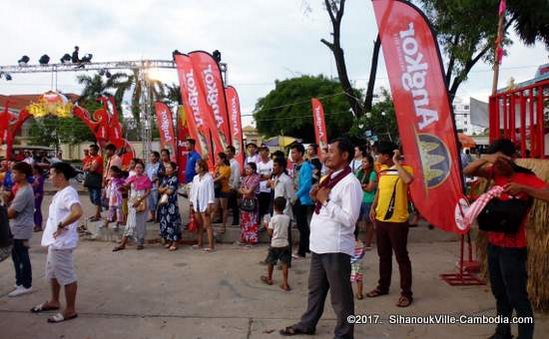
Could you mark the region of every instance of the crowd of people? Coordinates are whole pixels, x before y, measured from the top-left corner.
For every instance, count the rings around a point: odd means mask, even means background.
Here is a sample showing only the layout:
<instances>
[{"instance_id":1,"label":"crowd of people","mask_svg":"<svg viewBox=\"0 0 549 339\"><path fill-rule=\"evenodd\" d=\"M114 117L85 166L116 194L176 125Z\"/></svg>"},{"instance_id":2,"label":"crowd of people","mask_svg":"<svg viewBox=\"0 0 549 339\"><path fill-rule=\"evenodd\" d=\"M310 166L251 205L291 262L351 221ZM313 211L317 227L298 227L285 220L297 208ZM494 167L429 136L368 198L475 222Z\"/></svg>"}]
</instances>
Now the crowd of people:
<instances>
[{"instance_id":1,"label":"crowd of people","mask_svg":"<svg viewBox=\"0 0 549 339\"><path fill-rule=\"evenodd\" d=\"M400 293L395 306L408 308L413 302L411 261L407 249L411 203L407 189L414 178L414 169L404 163L397 145L383 141L370 147L353 145L348 139L338 138L321 150L317 144L303 145L296 142L289 147L289 156L280 150L272 153L266 145L248 144L243 169L235 158L235 149L231 146L215 155L215 168L211 168L195 149L195 140L189 139L184 182L179 182L177 166L167 149L151 152L147 163L135 157L126 168L113 144L106 145L101 156L98 145L90 145L82 162L86 175L84 183L94 208L89 219L105 227L123 228L122 237L113 252L124 250L133 238L139 251L144 248L147 221L158 222L160 234L168 251L177 251L187 221L189 230L195 228L197 243L191 247L209 252L215 251L214 223L221 224L219 234L226 233L230 213L233 225L240 225L239 245L253 248L265 231L270 237L270 245L265 260L267 274L259 277L267 285L274 285L274 268L279 265L282 272L281 290L291 291L289 273L293 261L310 257L308 307L299 322L280 331L281 335L313 334L322 315L326 296L329 290L337 319L335 338L352 338L354 329L346 319L354 313L354 299L373 298L390 294L393 252L400 271ZM56 323L77 317L75 303L77 283L72 254L78 243L78 221L83 213L78 193L68 181L76 176L76 170L65 162L55 162L50 168L49 177L56 191L50 204L41 244L48 248L46 275L52 287L52 299L33 308L32 313L59 309L59 291L64 286L67 302L65 309L47 320ZM15 269L16 288L8 295L14 297L32 292L32 271L28 250L33 231L42 231L41 205L44 195L44 176L39 166L21 162L2 163L3 200L6 206L4 218L9 219L13 241L12 257ZM488 259L492 291L497 301L497 314L508 318L515 309L518 316L533 316L526 289L526 245L524 220L518 232L511 234L491 232L489 236ZM514 164L515 147L511 141L503 139L494 143L488 156L475 160L466 156L460 159L465 175L491 178L502 187L502 199L538 199L549 201L549 186L530 171ZM374 237L379 261L379 279L376 287L364 294L362 261L367 251L372 249ZM185 195L190 203L189 221L183 220L178 200ZM499 324L494 338L510 337L509 324ZM519 337L532 337L533 324L520 324ZM292 237L294 225L300 235L295 247Z\"/></svg>"}]
</instances>

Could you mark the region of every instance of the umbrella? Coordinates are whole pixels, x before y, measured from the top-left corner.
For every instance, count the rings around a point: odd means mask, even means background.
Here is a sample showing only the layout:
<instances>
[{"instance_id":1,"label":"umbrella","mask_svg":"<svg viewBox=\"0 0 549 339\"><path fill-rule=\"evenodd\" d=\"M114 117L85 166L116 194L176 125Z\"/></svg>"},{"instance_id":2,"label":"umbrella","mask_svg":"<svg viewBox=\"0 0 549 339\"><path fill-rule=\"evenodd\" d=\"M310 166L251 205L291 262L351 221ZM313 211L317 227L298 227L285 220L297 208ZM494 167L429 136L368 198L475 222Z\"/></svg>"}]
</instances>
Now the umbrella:
<instances>
[{"instance_id":1,"label":"umbrella","mask_svg":"<svg viewBox=\"0 0 549 339\"><path fill-rule=\"evenodd\" d=\"M469 148L471 148L476 147L476 143L474 139L470 136L466 135L462 133L458 133L458 139L459 141L462 145L462 147Z\"/></svg>"},{"instance_id":2,"label":"umbrella","mask_svg":"<svg viewBox=\"0 0 549 339\"><path fill-rule=\"evenodd\" d=\"M271 138L264 142L265 145L269 147L282 147L282 148L286 147L296 141L297 139L291 137L285 136L276 136Z\"/></svg>"}]
</instances>

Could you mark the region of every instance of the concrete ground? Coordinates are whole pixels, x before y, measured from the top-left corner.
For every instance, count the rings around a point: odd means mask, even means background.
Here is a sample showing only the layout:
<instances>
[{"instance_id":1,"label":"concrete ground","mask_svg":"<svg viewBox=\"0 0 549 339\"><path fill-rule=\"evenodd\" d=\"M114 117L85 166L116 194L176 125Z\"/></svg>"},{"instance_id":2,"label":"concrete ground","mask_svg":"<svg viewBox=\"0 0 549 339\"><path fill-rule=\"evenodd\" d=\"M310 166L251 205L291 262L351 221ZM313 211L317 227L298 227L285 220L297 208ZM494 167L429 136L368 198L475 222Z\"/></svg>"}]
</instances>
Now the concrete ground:
<instances>
[{"instance_id":1,"label":"concrete ground","mask_svg":"<svg viewBox=\"0 0 549 339\"><path fill-rule=\"evenodd\" d=\"M82 241L75 253L79 287L77 303L79 318L60 324L48 324L45 319L52 314L30 314L29 308L48 299L49 287L44 278L45 249L39 246L40 232L32 239L31 258L33 266L34 293L16 298L7 298L14 285L14 274L11 260L0 263L0 338L215 338L280 338L278 330L297 321L305 308L307 299L307 283L309 259L295 262L290 274L291 292L283 292L277 285L269 286L260 283L259 276L265 273L265 267L257 263L265 257L267 246L263 244L251 249L223 244L213 254L194 250L185 245L175 252L168 252L158 244L147 245L144 251L136 251L133 245L125 251L113 253L111 242ZM414 242L409 245L414 277L413 287L415 300L411 307L401 310L394 305L398 298L398 270L395 262L392 289L390 295L372 299L356 300L355 307L357 314L379 316L379 324L355 325L355 338L485 338L493 333L494 325L394 325L387 323L391 314L410 315L494 315L495 302L487 286L453 287L440 280L439 274L453 271L459 247L457 242ZM377 253L368 251L363 262L366 292L375 287L378 276ZM328 298L323 317L318 325L316 338L332 338L335 317ZM549 331L549 316L536 313L536 337L543 338ZM275 270L275 282L280 283L281 272ZM88 211L87 197L81 197Z\"/></svg>"}]
</instances>

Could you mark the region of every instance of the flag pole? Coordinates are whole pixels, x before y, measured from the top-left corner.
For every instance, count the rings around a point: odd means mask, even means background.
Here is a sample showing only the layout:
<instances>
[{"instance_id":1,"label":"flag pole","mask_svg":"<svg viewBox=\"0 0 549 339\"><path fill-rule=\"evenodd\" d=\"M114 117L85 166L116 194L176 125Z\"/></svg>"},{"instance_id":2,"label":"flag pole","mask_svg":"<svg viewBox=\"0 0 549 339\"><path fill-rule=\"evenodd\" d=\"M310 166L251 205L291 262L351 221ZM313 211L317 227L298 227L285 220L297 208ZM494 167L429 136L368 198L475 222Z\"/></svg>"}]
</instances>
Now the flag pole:
<instances>
[{"instance_id":1,"label":"flag pole","mask_svg":"<svg viewBox=\"0 0 549 339\"><path fill-rule=\"evenodd\" d=\"M496 94L497 90L499 74L499 68L503 51L501 49L501 44L503 37L503 30L505 17L506 5L505 0L500 0L499 11L499 15L497 35L496 41L495 56L494 61L495 59L493 78L492 92L492 96Z\"/></svg>"}]
</instances>

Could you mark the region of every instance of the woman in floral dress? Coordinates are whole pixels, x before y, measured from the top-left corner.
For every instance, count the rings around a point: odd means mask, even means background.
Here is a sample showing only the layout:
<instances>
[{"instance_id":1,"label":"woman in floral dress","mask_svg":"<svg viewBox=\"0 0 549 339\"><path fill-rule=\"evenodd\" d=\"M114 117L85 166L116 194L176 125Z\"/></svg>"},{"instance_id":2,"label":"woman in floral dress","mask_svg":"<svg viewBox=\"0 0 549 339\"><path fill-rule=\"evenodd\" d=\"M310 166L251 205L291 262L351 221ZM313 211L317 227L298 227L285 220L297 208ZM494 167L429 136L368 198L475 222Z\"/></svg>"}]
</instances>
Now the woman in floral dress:
<instances>
[{"instance_id":1,"label":"woman in floral dress","mask_svg":"<svg viewBox=\"0 0 549 339\"><path fill-rule=\"evenodd\" d=\"M259 188L260 177L257 173L257 167L255 163L251 162L246 165L246 176L243 178L240 190L242 197L242 205L251 200L255 201L255 209L251 211L247 211L241 208L240 215L240 222L241 232L240 243L253 245L258 243L258 206L257 195Z\"/></svg>"},{"instance_id":2,"label":"woman in floral dress","mask_svg":"<svg viewBox=\"0 0 549 339\"><path fill-rule=\"evenodd\" d=\"M178 179L176 173L177 165L173 162L165 164L165 173L158 191L160 197L167 195L168 199L165 203L162 197L158 208L158 214L160 222L160 230L161 236L165 239L167 243L165 247L172 251L177 250L177 244L181 237L181 220L178 207L177 197Z\"/></svg>"}]
</instances>

